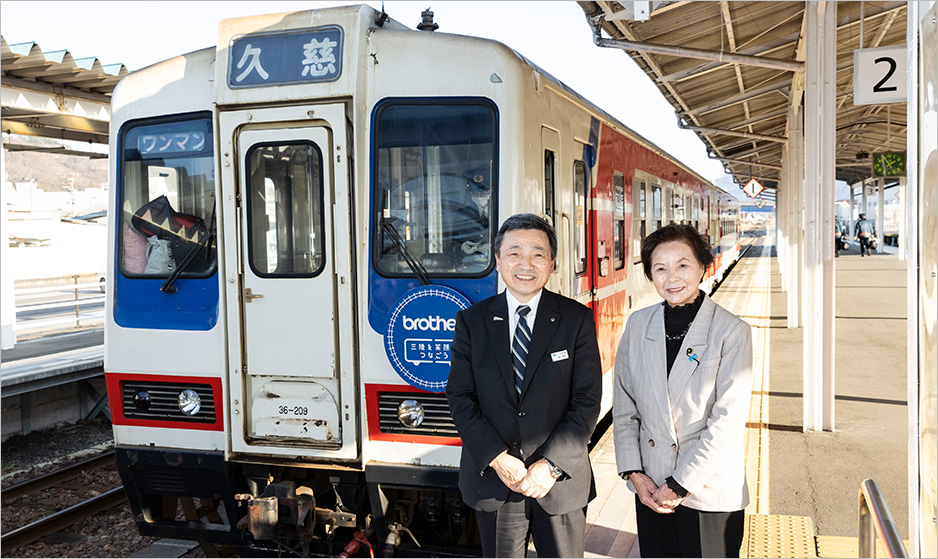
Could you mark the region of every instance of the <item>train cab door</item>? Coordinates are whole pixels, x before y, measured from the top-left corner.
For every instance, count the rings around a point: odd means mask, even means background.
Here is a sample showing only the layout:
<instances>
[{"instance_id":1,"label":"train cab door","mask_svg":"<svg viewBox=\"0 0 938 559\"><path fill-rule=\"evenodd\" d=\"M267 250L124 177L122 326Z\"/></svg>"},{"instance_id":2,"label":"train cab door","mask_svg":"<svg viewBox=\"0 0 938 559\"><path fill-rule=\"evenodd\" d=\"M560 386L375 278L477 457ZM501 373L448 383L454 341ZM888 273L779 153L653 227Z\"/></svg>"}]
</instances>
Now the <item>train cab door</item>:
<instances>
[{"instance_id":1,"label":"train cab door","mask_svg":"<svg viewBox=\"0 0 938 559\"><path fill-rule=\"evenodd\" d=\"M232 447L234 451L283 455L325 455L336 458L357 458L357 402L353 350L352 246L349 219L349 179L345 154L346 121L343 105L264 109L221 114L221 138L232 145L223 147L223 168L226 192L237 192L237 258L240 289L228 294L238 303L239 327L241 342L240 355L231 356L243 365L231 378Z\"/></svg>"},{"instance_id":2,"label":"train cab door","mask_svg":"<svg viewBox=\"0 0 938 559\"><path fill-rule=\"evenodd\" d=\"M560 171L560 135L557 130L544 126L541 130L543 160L543 179L544 213L550 220L557 234L558 250L556 268L549 281L547 288L552 291L570 297L574 297L572 265L573 240L572 235L572 209L571 196L563 197L564 189L558 178L562 175Z\"/></svg>"}]
</instances>

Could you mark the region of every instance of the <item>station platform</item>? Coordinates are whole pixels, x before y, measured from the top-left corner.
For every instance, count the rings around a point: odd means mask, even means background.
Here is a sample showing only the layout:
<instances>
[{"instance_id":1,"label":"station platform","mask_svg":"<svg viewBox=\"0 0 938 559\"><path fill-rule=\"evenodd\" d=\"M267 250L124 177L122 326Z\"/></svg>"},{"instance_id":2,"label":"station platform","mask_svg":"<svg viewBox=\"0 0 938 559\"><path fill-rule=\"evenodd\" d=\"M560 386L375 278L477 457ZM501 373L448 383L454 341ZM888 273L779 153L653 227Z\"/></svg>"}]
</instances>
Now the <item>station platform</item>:
<instances>
[{"instance_id":1,"label":"station platform","mask_svg":"<svg viewBox=\"0 0 938 559\"><path fill-rule=\"evenodd\" d=\"M802 426L802 328L787 329L787 298L782 289L773 236L749 238L750 247L713 295L715 301L753 325L754 363L753 393L747 433L747 471L751 500L747 511L747 529L740 557L857 557L858 499L861 481L869 477L878 483L902 538L908 538L908 467L906 367L906 263L890 253L861 258L855 245L835 260L835 426L834 432L804 432ZM599 496L589 505L587 517L586 557L640 557L633 496L617 473L611 430L593 449L591 456ZM877 542L877 556L885 556Z\"/></svg>"}]
</instances>

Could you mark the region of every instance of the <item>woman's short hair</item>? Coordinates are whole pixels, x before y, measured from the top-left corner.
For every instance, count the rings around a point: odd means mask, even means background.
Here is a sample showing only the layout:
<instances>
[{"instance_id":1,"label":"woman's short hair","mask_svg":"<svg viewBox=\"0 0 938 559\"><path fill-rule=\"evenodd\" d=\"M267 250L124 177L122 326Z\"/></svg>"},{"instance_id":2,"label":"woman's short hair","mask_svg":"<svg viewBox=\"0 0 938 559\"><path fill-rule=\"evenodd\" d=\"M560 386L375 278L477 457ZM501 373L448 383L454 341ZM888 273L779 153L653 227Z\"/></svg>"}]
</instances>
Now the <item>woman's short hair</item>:
<instances>
[{"instance_id":1,"label":"woman's short hair","mask_svg":"<svg viewBox=\"0 0 938 559\"><path fill-rule=\"evenodd\" d=\"M505 236L508 232L518 230L536 230L543 231L547 236L551 253L551 260L556 259L558 243L556 233L552 225L544 218L535 214L528 213L512 215L505 220L496 234L493 247L496 255L500 255L500 249Z\"/></svg>"},{"instance_id":2,"label":"woman's short hair","mask_svg":"<svg viewBox=\"0 0 938 559\"><path fill-rule=\"evenodd\" d=\"M714 259L708 239L691 225L672 223L658 229L647 236L642 243L641 256L644 274L648 279L652 281L651 266L652 254L657 247L663 243L678 241L683 242L690 247L698 262L705 270L713 263Z\"/></svg>"}]
</instances>

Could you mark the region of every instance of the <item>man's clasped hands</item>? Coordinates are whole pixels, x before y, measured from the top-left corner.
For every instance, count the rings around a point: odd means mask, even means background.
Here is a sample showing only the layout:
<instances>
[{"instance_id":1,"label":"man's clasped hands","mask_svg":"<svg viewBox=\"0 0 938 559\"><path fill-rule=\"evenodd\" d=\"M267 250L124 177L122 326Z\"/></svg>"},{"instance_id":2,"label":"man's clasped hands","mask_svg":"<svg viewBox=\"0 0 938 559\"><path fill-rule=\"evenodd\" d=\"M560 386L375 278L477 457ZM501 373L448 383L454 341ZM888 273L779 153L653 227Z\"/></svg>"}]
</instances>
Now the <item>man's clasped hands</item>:
<instances>
[{"instance_id":1,"label":"man's clasped hands","mask_svg":"<svg viewBox=\"0 0 938 559\"><path fill-rule=\"evenodd\" d=\"M521 460L504 451L489 463L504 484L513 491L536 499L545 496L553 486L556 481L551 475L551 468L543 458L533 463L526 468Z\"/></svg>"}]
</instances>

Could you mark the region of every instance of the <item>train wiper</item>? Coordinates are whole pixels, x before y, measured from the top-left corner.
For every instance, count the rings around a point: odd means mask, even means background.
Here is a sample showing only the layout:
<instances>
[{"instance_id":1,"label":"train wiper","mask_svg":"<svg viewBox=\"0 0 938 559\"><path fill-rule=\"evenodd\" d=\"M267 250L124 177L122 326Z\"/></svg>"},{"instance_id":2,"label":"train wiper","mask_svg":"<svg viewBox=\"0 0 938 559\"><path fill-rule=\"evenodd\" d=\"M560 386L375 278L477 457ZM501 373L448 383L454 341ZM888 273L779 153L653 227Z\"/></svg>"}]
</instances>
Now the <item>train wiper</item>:
<instances>
[{"instance_id":1,"label":"train wiper","mask_svg":"<svg viewBox=\"0 0 938 559\"><path fill-rule=\"evenodd\" d=\"M388 236L395 244L403 258L414 273L422 285L429 285L430 283L425 269L422 265L409 251L404 240L394 226L388 221L382 218L382 227Z\"/></svg>"},{"instance_id":2,"label":"train wiper","mask_svg":"<svg viewBox=\"0 0 938 559\"><path fill-rule=\"evenodd\" d=\"M174 284L181 274L202 250L206 248L215 239L216 233L215 207L213 203L213 211L211 221L211 226L199 243L189 251L181 263L179 263L161 287L160 290L167 293L175 293L177 290Z\"/></svg>"}]
</instances>

